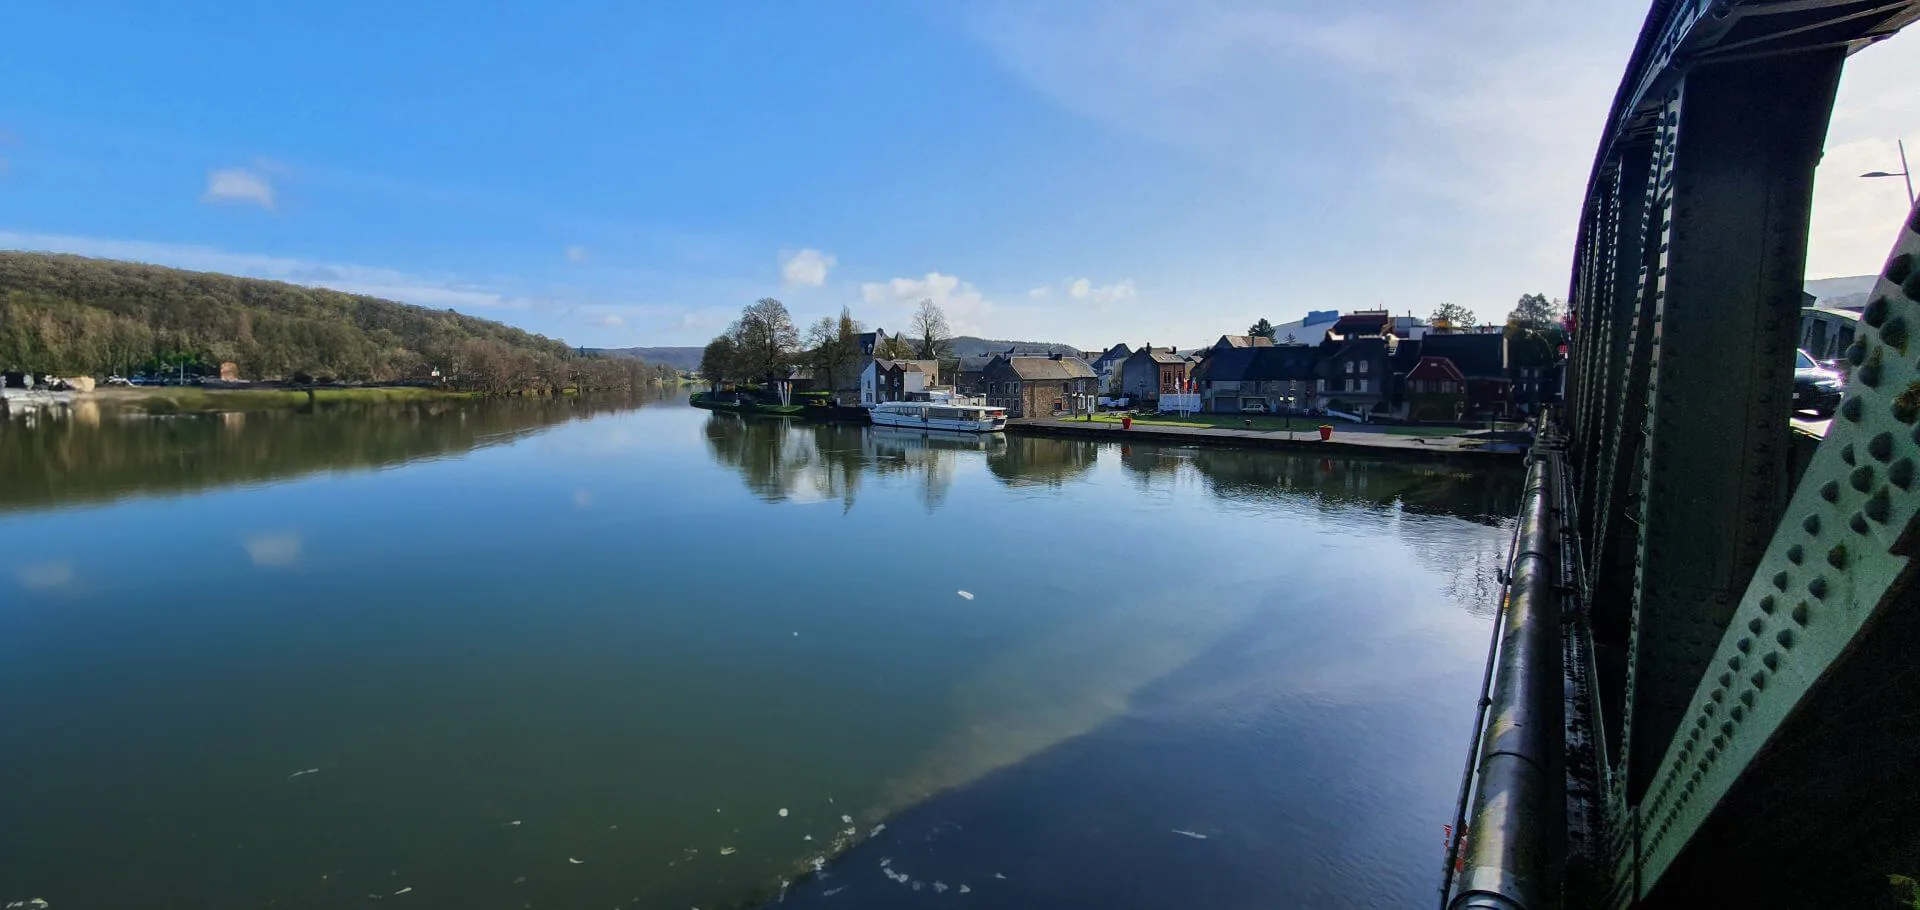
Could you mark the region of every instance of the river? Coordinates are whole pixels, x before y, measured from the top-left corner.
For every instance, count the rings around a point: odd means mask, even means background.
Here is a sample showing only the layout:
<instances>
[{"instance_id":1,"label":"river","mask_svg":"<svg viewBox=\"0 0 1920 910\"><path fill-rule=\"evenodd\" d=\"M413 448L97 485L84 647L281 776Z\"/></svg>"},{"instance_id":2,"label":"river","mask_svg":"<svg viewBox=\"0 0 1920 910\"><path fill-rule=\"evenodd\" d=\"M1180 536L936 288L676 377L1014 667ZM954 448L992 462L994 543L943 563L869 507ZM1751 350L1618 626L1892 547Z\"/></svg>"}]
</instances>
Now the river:
<instances>
[{"instance_id":1,"label":"river","mask_svg":"<svg viewBox=\"0 0 1920 910\"><path fill-rule=\"evenodd\" d=\"M93 410L0 424L0 903L41 897L55 910L97 907L740 907L781 899L796 906L1167 907L1406 906L1433 901L1520 471L1032 438L952 438L711 414L665 394L635 401L469 401L153 418Z\"/></svg>"}]
</instances>

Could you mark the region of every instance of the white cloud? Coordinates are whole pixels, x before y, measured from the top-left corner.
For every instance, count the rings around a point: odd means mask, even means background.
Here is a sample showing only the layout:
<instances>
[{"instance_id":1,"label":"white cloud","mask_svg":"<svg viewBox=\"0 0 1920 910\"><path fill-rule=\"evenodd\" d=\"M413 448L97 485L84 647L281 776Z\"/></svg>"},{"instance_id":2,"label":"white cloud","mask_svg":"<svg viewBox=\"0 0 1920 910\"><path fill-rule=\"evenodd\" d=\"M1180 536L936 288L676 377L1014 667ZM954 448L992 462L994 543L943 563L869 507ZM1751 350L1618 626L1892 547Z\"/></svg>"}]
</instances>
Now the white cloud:
<instances>
[{"instance_id":1,"label":"white cloud","mask_svg":"<svg viewBox=\"0 0 1920 910\"><path fill-rule=\"evenodd\" d=\"M921 278L894 278L886 282L863 282L861 289L863 302L880 307L880 325L888 319L900 322L923 300L931 300L941 307L946 316L949 326L955 334L979 334L985 332L987 324L997 308L970 282L934 271Z\"/></svg>"},{"instance_id":2,"label":"white cloud","mask_svg":"<svg viewBox=\"0 0 1920 910\"><path fill-rule=\"evenodd\" d=\"M242 546L255 566L266 567L284 567L293 565L301 559L303 547L300 535L292 530L251 536L242 540Z\"/></svg>"},{"instance_id":3,"label":"white cloud","mask_svg":"<svg viewBox=\"0 0 1920 910\"><path fill-rule=\"evenodd\" d=\"M1082 300L1101 305L1129 300L1136 296L1136 289L1132 279L1123 279L1110 285L1096 285L1089 279L1084 277L1071 281L1066 288L1069 296L1077 300Z\"/></svg>"},{"instance_id":4,"label":"white cloud","mask_svg":"<svg viewBox=\"0 0 1920 910\"><path fill-rule=\"evenodd\" d=\"M270 279L392 299L431 307L464 309L523 309L534 305L531 300L444 276L422 276L389 268L319 261L301 258L230 252L206 246L25 233L0 230L0 248L68 253L94 257L135 261L187 269Z\"/></svg>"},{"instance_id":5,"label":"white cloud","mask_svg":"<svg viewBox=\"0 0 1920 910\"><path fill-rule=\"evenodd\" d=\"M615 313L605 313L591 320L591 324L608 327L621 327L627 324L624 318Z\"/></svg>"},{"instance_id":6,"label":"white cloud","mask_svg":"<svg viewBox=\"0 0 1920 910\"><path fill-rule=\"evenodd\" d=\"M72 564L66 561L55 561L22 566L16 570L16 576L23 586L35 589L49 589L65 586L73 580L74 574Z\"/></svg>"},{"instance_id":7,"label":"white cloud","mask_svg":"<svg viewBox=\"0 0 1920 910\"><path fill-rule=\"evenodd\" d=\"M569 262L578 263L586 262L590 257L590 253L584 246L570 245L565 248L565 257Z\"/></svg>"},{"instance_id":8,"label":"white cloud","mask_svg":"<svg viewBox=\"0 0 1920 910\"><path fill-rule=\"evenodd\" d=\"M244 168L229 168L209 171L206 188L201 197L201 202L255 204L268 211L275 210L275 196L273 188L266 177L257 171Z\"/></svg>"},{"instance_id":9,"label":"white cloud","mask_svg":"<svg viewBox=\"0 0 1920 910\"><path fill-rule=\"evenodd\" d=\"M837 258L813 248L805 248L787 257L782 264L781 270L783 282L790 287L819 287L825 284L830 269L837 265Z\"/></svg>"},{"instance_id":10,"label":"white cloud","mask_svg":"<svg viewBox=\"0 0 1920 910\"><path fill-rule=\"evenodd\" d=\"M1032 288L1028 292L1028 298L1034 300L1044 300L1050 298L1052 293L1051 287L1043 285Z\"/></svg>"}]
</instances>

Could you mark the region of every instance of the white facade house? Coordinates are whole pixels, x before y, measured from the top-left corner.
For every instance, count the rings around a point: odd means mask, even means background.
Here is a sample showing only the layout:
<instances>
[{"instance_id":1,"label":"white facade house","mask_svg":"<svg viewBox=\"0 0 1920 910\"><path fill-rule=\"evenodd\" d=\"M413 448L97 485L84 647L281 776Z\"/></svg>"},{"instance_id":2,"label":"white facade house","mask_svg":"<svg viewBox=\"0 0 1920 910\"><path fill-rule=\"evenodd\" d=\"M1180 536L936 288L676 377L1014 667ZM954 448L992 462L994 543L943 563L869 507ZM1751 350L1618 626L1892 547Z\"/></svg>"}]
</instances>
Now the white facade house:
<instances>
[{"instance_id":1,"label":"white facade house","mask_svg":"<svg viewBox=\"0 0 1920 910\"><path fill-rule=\"evenodd\" d=\"M932 360L895 360L873 359L862 371L860 377L860 404L869 407L883 402L908 400L917 396L924 398L929 389L939 385L939 363Z\"/></svg>"}]
</instances>

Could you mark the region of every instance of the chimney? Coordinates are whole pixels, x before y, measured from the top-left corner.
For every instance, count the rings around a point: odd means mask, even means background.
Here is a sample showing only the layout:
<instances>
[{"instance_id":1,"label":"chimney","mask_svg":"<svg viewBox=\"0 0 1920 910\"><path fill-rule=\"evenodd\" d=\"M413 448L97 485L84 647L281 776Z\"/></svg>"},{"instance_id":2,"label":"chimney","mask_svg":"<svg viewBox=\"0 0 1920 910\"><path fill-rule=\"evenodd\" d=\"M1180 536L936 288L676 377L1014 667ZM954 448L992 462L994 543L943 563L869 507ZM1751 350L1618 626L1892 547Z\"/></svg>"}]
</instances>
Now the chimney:
<instances>
[{"instance_id":1,"label":"chimney","mask_svg":"<svg viewBox=\"0 0 1920 910\"><path fill-rule=\"evenodd\" d=\"M1051 354L1051 359L1057 361L1061 360L1062 355L1056 351Z\"/></svg>"}]
</instances>

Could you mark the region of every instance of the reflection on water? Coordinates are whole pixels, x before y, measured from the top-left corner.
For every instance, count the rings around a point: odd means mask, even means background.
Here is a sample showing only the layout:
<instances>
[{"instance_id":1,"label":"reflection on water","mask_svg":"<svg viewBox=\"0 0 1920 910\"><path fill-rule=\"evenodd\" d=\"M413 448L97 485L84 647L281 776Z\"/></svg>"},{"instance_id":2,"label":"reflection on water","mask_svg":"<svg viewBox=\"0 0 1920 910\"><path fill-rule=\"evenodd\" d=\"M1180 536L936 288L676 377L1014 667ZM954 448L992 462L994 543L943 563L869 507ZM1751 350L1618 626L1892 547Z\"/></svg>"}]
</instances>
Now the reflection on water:
<instances>
[{"instance_id":1,"label":"reflection on water","mask_svg":"<svg viewBox=\"0 0 1920 910\"><path fill-rule=\"evenodd\" d=\"M960 883L987 906L1403 905L1427 897L1437 827L1449 810L1507 517L1517 504L1519 472L1034 438L962 436L736 417L684 407L529 399L322 413L48 422L0 430L0 540L0 771L0 883L66 905L363 906L376 894L433 906L737 906L775 897L818 864L825 875L788 890L789 902L863 907L957 898ZM883 856L927 888L878 874Z\"/></svg>"},{"instance_id":2,"label":"reflection on water","mask_svg":"<svg viewBox=\"0 0 1920 910\"><path fill-rule=\"evenodd\" d=\"M642 399L621 397L513 398L489 401L466 399L403 403L340 403L305 409L153 416L130 410L105 410L95 401L78 402L72 409L52 409L0 424L0 511L109 500L128 495L185 492L235 484L271 481L319 471L376 468L506 443L555 424L638 406Z\"/></svg>"}]
</instances>

